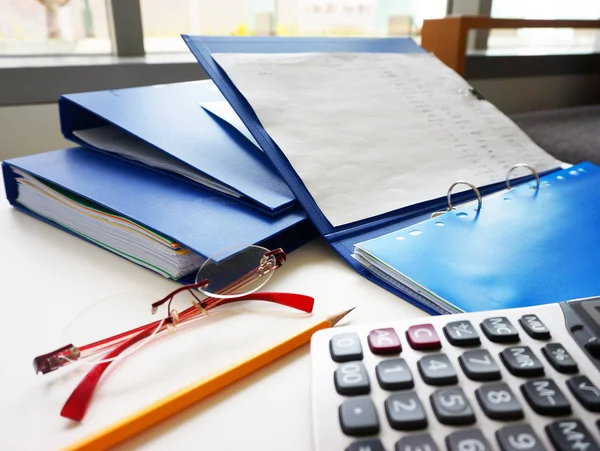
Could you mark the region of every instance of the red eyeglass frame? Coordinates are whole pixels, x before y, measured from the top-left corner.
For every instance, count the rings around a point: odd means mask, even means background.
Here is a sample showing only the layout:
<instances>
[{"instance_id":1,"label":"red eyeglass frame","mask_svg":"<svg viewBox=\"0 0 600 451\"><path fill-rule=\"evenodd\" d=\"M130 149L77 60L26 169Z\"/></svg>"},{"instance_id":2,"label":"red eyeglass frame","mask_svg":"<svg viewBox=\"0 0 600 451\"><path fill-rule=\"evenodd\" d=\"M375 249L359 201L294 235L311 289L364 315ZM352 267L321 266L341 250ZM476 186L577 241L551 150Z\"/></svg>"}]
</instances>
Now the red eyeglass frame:
<instances>
[{"instance_id":1,"label":"red eyeglass frame","mask_svg":"<svg viewBox=\"0 0 600 451\"><path fill-rule=\"evenodd\" d=\"M177 288L160 300L152 304L152 312L155 313L158 307L167 303L168 314L165 318L101 340L78 347L69 344L54 351L35 358L33 363L35 371L46 374L70 363L75 363L86 351L92 354L107 352L99 363L95 364L73 391L61 411L61 416L76 421L81 421L84 417L95 390L104 372L115 359L130 347L153 334L159 335L169 328L188 323L192 320L206 315L209 310L221 305L250 300L271 302L307 313L312 313L315 299L306 295L278 292L256 292L236 297L208 297L201 300L194 291L208 284L208 279ZM176 295L186 291L193 296L192 306L179 313L171 309L171 302ZM264 269L260 266L241 277L229 286L222 290L223 294L231 293L249 283L256 274ZM269 271L277 270L286 261L286 254L281 248L264 253L266 258L274 257L275 264Z\"/></svg>"}]
</instances>

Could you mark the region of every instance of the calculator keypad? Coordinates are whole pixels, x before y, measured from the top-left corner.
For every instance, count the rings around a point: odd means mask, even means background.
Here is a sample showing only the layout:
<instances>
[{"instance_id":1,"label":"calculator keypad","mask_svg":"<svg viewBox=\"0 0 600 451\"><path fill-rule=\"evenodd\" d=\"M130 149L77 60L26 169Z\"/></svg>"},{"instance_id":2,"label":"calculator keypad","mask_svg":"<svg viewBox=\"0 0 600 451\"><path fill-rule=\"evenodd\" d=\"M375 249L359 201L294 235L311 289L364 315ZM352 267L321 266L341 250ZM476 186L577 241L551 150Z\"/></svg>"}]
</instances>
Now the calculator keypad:
<instances>
[{"instance_id":1,"label":"calculator keypad","mask_svg":"<svg viewBox=\"0 0 600 451\"><path fill-rule=\"evenodd\" d=\"M409 327L406 332L407 339L411 347L416 350L435 350L441 348L441 342L437 333L433 325L429 324L422 324Z\"/></svg>"},{"instance_id":2,"label":"calculator keypad","mask_svg":"<svg viewBox=\"0 0 600 451\"><path fill-rule=\"evenodd\" d=\"M377 365L375 370L378 382L381 388L385 390L394 390L409 389L414 386L414 382L413 377L408 365L404 359L399 358L397 359L388 359L384 360Z\"/></svg>"},{"instance_id":3,"label":"calculator keypad","mask_svg":"<svg viewBox=\"0 0 600 451\"><path fill-rule=\"evenodd\" d=\"M542 348L542 352L550 364L559 372L569 374L573 374L578 372L578 365L566 350L560 343L550 343Z\"/></svg>"},{"instance_id":4,"label":"calculator keypad","mask_svg":"<svg viewBox=\"0 0 600 451\"><path fill-rule=\"evenodd\" d=\"M479 336L476 330L473 326L470 321L462 320L464 321L449 322L443 329L445 335L451 345L461 347L476 346L481 343Z\"/></svg>"},{"instance_id":5,"label":"calculator keypad","mask_svg":"<svg viewBox=\"0 0 600 451\"><path fill-rule=\"evenodd\" d=\"M370 391L370 384L368 375L364 363L360 362L347 362L342 364L335 370L334 377L335 388L338 393L342 395L355 395L368 394Z\"/></svg>"},{"instance_id":6,"label":"calculator keypad","mask_svg":"<svg viewBox=\"0 0 600 451\"><path fill-rule=\"evenodd\" d=\"M505 366L513 375L523 377L537 377L545 375L544 368L541 363L529 347L520 346L518 347L511 347L504 350L500 353L501 358Z\"/></svg>"},{"instance_id":7,"label":"calculator keypad","mask_svg":"<svg viewBox=\"0 0 600 451\"><path fill-rule=\"evenodd\" d=\"M467 450L486 451L493 451L489 443L480 430L476 429L471 429L469 430L460 431L450 434L446 440L448 451L463 451Z\"/></svg>"},{"instance_id":8,"label":"calculator keypad","mask_svg":"<svg viewBox=\"0 0 600 451\"><path fill-rule=\"evenodd\" d=\"M578 420L566 420L552 423L546 426L546 431L552 443L557 450L564 451L600 451L598 445L588 430L582 422Z\"/></svg>"},{"instance_id":9,"label":"calculator keypad","mask_svg":"<svg viewBox=\"0 0 600 451\"><path fill-rule=\"evenodd\" d=\"M368 336L368 342L370 350L375 354L383 355L388 354L396 354L400 353L402 349L400 341L398 336L393 328L383 328L381 329L376 329L371 331Z\"/></svg>"},{"instance_id":10,"label":"calculator keypad","mask_svg":"<svg viewBox=\"0 0 600 451\"><path fill-rule=\"evenodd\" d=\"M434 392L430 398L433 410L437 418L442 424L451 425L467 425L475 422L475 414L469 402L461 388L449 388L447 389L440 389Z\"/></svg>"},{"instance_id":11,"label":"calculator keypad","mask_svg":"<svg viewBox=\"0 0 600 451\"><path fill-rule=\"evenodd\" d=\"M484 333L489 340L495 343L515 343L520 341L520 339L518 331L506 317L493 317L485 319L481 324L481 327Z\"/></svg>"},{"instance_id":12,"label":"calculator keypad","mask_svg":"<svg viewBox=\"0 0 600 451\"><path fill-rule=\"evenodd\" d=\"M387 418L391 427L397 430L411 430L422 429L427 426L427 418L422 405L417 395L414 391L404 391L392 395L387 398L384 405Z\"/></svg>"},{"instance_id":13,"label":"calculator keypad","mask_svg":"<svg viewBox=\"0 0 600 451\"><path fill-rule=\"evenodd\" d=\"M600 391L595 384L593 384L587 376L577 376L567 381L567 385L573 395L586 409L592 412L600 412Z\"/></svg>"},{"instance_id":14,"label":"calculator keypad","mask_svg":"<svg viewBox=\"0 0 600 451\"><path fill-rule=\"evenodd\" d=\"M343 432L350 436L357 436L375 434L379 432L379 418L373 402L368 396L361 396L347 399L342 403L339 409L339 414L340 424Z\"/></svg>"},{"instance_id":15,"label":"calculator keypad","mask_svg":"<svg viewBox=\"0 0 600 451\"><path fill-rule=\"evenodd\" d=\"M540 315L535 307L517 312L503 311L433 318L428 322L407 324L400 321L368 328L361 326L323 332L330 372L316 381L322 393L327 380L328 390L335 395L337 413L327 415L336 422L336 429L325 423L318 434L340 434L344 446L316 447L319 451L343 449L347 451L435 451L439 450L560 451L599 451L600 433L600 376L580 346L573 342L568 329L559 327L558 313ZM318 407L321 401L318 394L315 402Z\"/></svg>"},{"instance_id":16,"label":"calculator keypad","mask_svg":"<svg viewBox=\"0 0 600 451\"><path fill-rule=\"evenodd\" d=\"M482 386L475 391L476 397L484 413L491 419L504 421L521 419L524 415L521 406L509 386L505 383L495 383L493 384L486 384Z\"/></svg>"},{"instance_id":17,"label":"calculator keypad","mask_svg":"<svg viewBox=\"0 0 600 451\"><path fill-rule=\"evenodd\" d=\"M544 340L550 339L551 337L550 331L538 317L537 315L533 314L529 314L527 315L523 315L519 320L519 322L525 332L531 337L535 339Z\"/></svg>"},{"instance_id":18,"label":"calculator keypad","mask_svg":"<svg viewBox=\"0 0 600 451\"><path fill-rule=\"evenodd\" d=\"M335 335L331 340L329 345L331 357L335 362L345 362L355 360L361 360L363 357L362 348L359 336L355 333L343 333Z\"/></svg>"},{"instance_id":19,"label":"calculator keypad","mask_svg":"<svg viewBox=\"0 0 600 451\"><path fill-rule=\"evenodd\" d=\"M418 370L423 380L426 384L437 386L456 384L457 380L457 375L451 363L446 355L442 354L437 354L435 355L428 355L420 359L417 363Z\"/></svg>"},{"instance_id":20,"label":"calculator keypad","mask_svg":"<svg viewBox=\"0 0 600 451\"><path fill-rule=\"evenodd\" d=\"M526 424L520 424L518 425L512 425L501 428L496 433L496 437L501 450L502 451L546 451L546 449L531 426Z\"/></svg>"},{"instance_id":21,"label":"calculator keypad","mask_svg":"<svg viewBox=\"0 0 600 451\"><path fill-rule=\"evenodd\" d=\"M522 391L526 400L534 411L541 415L555 416L562 415L567 415L571 413L571 407L569 402L555 382L550 379L542 379L527 382L521 386Z\"/></svg>"},{"instance_id":22,"label":"calculator keypad","mask_svg":"<svg viewBox=\"0 0 600 451\"><path fill-rule=\"evenodd\" d=\"M458 359L460 365L463 371L468 378L475 381L493 381L501 379L501 375L500 370L493 357L487 350L482 349L464 352Z\"/></svg>"},{"instance_id":23,"label":"calculator keypad","mask_svg":"<svg viewBox=\"0 0 600 451\"><path fill-rule=\"evenodd\" d=\"M394 451L415 451L419 450L426 451L438 451L438 448L432 438L430 434L420 434L416 435L413 435L401 438L396 444Z\"/></svg>"}]
</instances>

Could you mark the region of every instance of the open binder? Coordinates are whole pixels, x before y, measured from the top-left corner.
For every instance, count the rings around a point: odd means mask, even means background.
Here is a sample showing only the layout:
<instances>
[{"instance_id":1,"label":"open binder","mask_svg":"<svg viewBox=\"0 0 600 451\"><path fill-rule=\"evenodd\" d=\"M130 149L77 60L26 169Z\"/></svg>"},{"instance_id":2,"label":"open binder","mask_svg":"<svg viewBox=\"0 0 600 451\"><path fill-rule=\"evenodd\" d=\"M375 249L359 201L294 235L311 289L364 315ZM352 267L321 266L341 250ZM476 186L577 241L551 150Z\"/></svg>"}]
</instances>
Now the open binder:
<instances>
[{"instance_id":1,"label":"open binder","mask_svg":"<svg viewBox=\"0 0 600 451\"><path fill-rule=\"evenodd\" d=\"M371 281L433 314L486 309L566 300L580 294L598 294L600 286L588 280L592 269L600 269L597 259L579 275L587 280L579 286L574 271L561 271L562 289L531 296L528 271L516 270L516 275L525 277L516 283L502 278L505 268L489 264L483 279L495 276L507 290L517 290L509 296L483 296L473 288L460 295L461 284L474 273L460 273L461 264L478 264L466 258L470 255L481 257L481 248L502 249L509 257L499 263L516 265L521 255L518 239L532 238L527 219L514 215L510 223L493 221L503 216L492 211L504 202L497 197L504 190L507 171L516 164L526 162L537 170L545 183L557 174L561 164L534 144L523 132L457 75L409 39L231 38L183 36L188 46L282 176L323 237L355 269ZM483 207L464 235L477 232L479 251L474 253L465 237L450 247L456 251L454 280L443 276L444 267L433 250L447 242L439 240L425 244L429 232L413 242L415 251L407 250L401 265L392 270L392 241L416 224L445 233L445 240L454 241L452 225L435 225L464 211L452 209L435 219L429 219L447 208L446 190L455 180L470 180L484 199ZM577 190L584 175L556 190L540 188L539 195L526 199L532 191L526 183L534 177L524 176L512 180L521 210L526 211L535 202L544 203L541 211L549 213L552 200L539 201L548 193L555 204L559 195ZM558 239L568 240L563 223L548 213L546 226L553 229L532 247L530 258L546 258ZM474 191L468 189L451 196L455 205L467 202L463 208L473 209ZM449 286L456 282L455 291L428 291L433 279ZM332 124L344 132L333 129L316 144L308 129L318 133ZM397 117L377 110L391 105L405 108ZM589 230L586 216L575 217L579 231ZM541 280L552 277L553 267L539 267ZM493 235L498 228L507 233L504 247ZM418 275L408 270L413 261L420 261ZM593 166L582 167L589 179L596 170ZM478 228L486 214L493 225ZM321 158L320 153L338 152L333 159ZM379 93L374 99L363 96L363 91ZM337 114L346 117L346 123L335 122ZM367 173L374 166L381 174ZM488 289L495 290L499 285L489 284ZM572 197L573 206L582 200ZM387 149L395 144L397 153ZM446 149L436 149L437 142ZM398 138L390 143L389 136Z\"/></svg>"},{"instance_id":2,"label":"open binder","mask_svg":"<svg viewBox=\"0 0 600 451\"><path fill-rule=\"evenodd\" d=\"M199 81L62 95L58 102L62 132L66 139L92 150L105 153L188 183L197 184L271 215L276 215L295 206L296 201L291 191L275 170L242 124L226 125L200 107L201 103L209 102L218 103L223 101L223 97L210 80Z\"/></svg>"}]
</instances>

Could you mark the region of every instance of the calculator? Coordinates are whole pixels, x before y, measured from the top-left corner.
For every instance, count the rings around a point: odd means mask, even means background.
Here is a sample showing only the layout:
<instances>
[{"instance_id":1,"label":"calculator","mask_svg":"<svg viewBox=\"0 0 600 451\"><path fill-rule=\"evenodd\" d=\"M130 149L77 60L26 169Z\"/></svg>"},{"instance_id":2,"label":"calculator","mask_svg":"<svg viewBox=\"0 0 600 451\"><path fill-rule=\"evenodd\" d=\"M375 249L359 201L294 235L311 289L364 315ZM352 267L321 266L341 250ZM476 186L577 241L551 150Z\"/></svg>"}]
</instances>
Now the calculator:
<instances>
[{"instance_id":1,"label":"calculator","mask_svg":"<svg viewBox=\"0 0 600 451\"><path fill-rule=\"evenodd\" d=\"M513 451L600 451L600 297L530 307L435 316L417 321L389 321L379 324L335 327L317 332L311 339L311 381L314 448L319 451L485 451L490 450Z\"/></svg>"}]
</instances>

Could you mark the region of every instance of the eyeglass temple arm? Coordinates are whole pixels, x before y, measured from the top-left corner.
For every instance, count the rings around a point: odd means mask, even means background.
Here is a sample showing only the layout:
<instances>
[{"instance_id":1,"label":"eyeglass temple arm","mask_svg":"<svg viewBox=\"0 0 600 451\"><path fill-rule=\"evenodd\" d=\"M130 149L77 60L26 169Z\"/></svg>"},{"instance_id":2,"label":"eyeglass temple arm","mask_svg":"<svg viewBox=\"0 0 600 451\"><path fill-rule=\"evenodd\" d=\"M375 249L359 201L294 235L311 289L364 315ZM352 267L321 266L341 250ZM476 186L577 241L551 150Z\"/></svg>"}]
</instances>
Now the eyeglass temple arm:
<instances>
[{"instance_id":1,"label":"eyeglass temple arm","mask_svg":"<svg viewBox=\"0 0 600 451\"><path fill-rule=\"evenodd\" d=\"M76 421L81 421L85 414L99 380L114 358L129 347L152 334L156 328L148 327L147 329L120 345L103 358L110 361L97 364L84 378L78 385L67 400L61 412L61 416ZM314 298L306 295L290 293L272 292L261 292L247 295L242 297L229 299L215 299L220 302L219 305L236 302L252 300L257 300L270 302L289 307L308 313L312 312L314 304ZM195 310L195 306L181 313L183 314L189 311Z\"/></svg>"}]
</instances>

